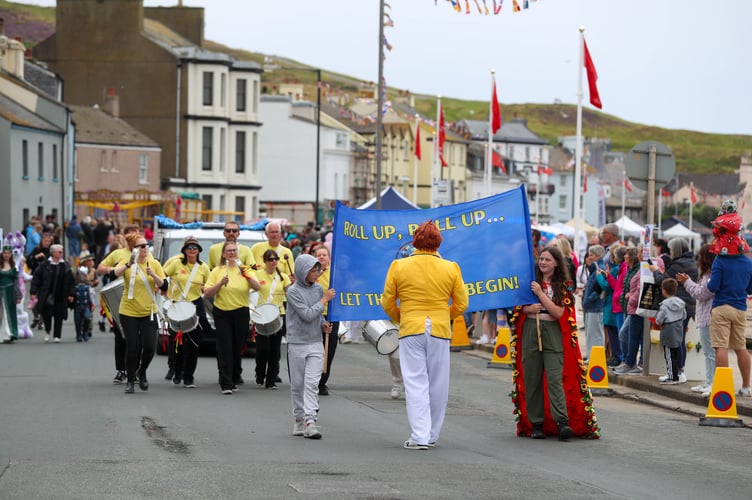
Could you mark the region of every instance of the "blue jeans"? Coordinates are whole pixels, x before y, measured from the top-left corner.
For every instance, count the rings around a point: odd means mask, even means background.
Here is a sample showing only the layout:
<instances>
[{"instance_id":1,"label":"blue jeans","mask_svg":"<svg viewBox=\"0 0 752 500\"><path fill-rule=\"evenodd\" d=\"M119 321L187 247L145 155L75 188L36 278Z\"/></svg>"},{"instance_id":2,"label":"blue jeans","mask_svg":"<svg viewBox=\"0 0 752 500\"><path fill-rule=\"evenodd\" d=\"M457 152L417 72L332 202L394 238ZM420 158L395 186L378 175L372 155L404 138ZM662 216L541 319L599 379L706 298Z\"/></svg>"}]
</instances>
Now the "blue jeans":
<instances>
[{"instance_id":1,"label":"blue jeans","mask_svg":"<svg viewBox=\"0 0 752 500\"><path fill-rule=\"evenodd\" d=\"M637 362L637 354L642 346L644 326L644 318L637 315L628 315L624 325L626 331L627 345L627 352L625 360L625 363L630 366L636 366Z\"/></svg>"},{"instance_id":2,"label":"blue jeans","mask_svg":"<svg viewBox=\"0 0 752 500\"><path fill-rule=\"evenodd\" d=\"M705 358L705 367L706 371L705 378L705 383L712 386L716 364L716 355L715 350L710 343L710 326L698 328L700 337L700 341Z\"/></svg>"}]
</instances>

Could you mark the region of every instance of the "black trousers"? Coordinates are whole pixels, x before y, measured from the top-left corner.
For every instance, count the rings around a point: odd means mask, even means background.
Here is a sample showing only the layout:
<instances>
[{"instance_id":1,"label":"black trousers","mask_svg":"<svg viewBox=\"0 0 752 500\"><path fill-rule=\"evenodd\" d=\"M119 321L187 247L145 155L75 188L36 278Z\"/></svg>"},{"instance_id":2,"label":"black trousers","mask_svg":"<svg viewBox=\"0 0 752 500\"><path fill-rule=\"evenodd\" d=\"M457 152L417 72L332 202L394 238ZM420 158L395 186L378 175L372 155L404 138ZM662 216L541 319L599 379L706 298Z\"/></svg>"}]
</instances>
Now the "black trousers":
<instances>
[{"instance_id":1,"label":"black trousers","mask_svg":"<svg viewBox=\"0 0 752 500\"><path fill-rule=\"evenodd\" d=\"M52 329L54 338L61 338L62 325L67 313L67 296L63 299L56 299L54 304L50 305L44 305L42 311L43 320L45 331L48 335ZM54 331L53 328L53 318L54 320Z\"/></svg>"},{"instance_id":2,"label":"black trousers","mask_svg":"<svg viewBox=\"0 0 752 500\"><path fill-rule=\"evenodd\" d=\"M112 328L112 332L114 335L114 352L116 371L126 371L126 354L127 350L125 338L116 323Z\"/></svg>"},{"instance_id":3,"label":"black trousers","mask_svg":"<svg viewBox=\"0 0 752 500\"><path fill-rule=\"evenodd\" d=\"M202 297L199 298L192 302L196 307L196 312L199 322L197 327L193 330L189 332L183 332L181 344L176 346L177 331L169 330L168 359L168 366L174 370L174 377L181 379L187 384L194 382L194 375L197 365L198 356L202 341L204 332L210 332L211 327L207 319Z\"/></svg>"},{"instance_id":4,"label":"black trousers","mask_svg":"<svg viewBox=\"0 0 752 500\"><path fill-rule=\"evenodd\" d=\"M327 355L327 359L325 361L325 365L326 370L323 371L319 384L320 387L327 384L331 372L331 368L338 343L339 322L332 322L332 330L329 334L329 343ZM327 334L322 332L322 340L325 344Z\"/></svg>"},{"instance_id":5,"label":"black trousers","mask_svg":"<svg viewBox=\"0 0 752 500\"><path fill-rule=\"evenodd\" d=\"M137 374L142 378L145 378L147 369L154 356L156 347L157 335L157 326L156 317L152 318L152 316L134 317L120 314L120 320L124 329L126 346L126 370L128 383L135 382L135 378Z\"/></svg>"},{"instance_id":6,"label":"black trousers","mask_svg":"<svg viewBox=\"0 0 752 500\"><path fill-rule=\"evenodd\" d=\"M282 338L286 333L286 318L283 314L281 317L283 322L281 330L271 336L256 335L255 339L256 345L256 367L255 372L257 381L265 380L266 387L272 386L279 374L281 353L281 342Z\"/></svg>"},{"instance_id":7,"label":"black trousers","mask_svg":"<svg viewBox=\"0 0 752 500\"><path fill-rule=\"evenodd\" d=\"M213 309L216 331L216 352L219 368L219 375L220 385L222 390L232 389L240 378L242 371L242 348L249 334L250 312L247 306L227 312L216 307Z\"/></svg>"}]
</instances>

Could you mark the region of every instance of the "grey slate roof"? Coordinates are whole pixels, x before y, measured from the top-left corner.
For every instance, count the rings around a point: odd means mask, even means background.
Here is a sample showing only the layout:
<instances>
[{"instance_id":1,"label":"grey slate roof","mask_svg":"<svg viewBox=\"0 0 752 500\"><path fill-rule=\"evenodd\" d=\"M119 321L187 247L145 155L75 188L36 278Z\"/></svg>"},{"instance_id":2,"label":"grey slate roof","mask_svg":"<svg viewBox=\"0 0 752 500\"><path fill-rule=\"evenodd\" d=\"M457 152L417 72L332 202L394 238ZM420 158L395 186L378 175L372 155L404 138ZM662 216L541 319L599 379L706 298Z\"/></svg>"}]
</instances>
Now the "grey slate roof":
<instances>
[{"instance_id":1,"label":"grey slate roof","mask_svg":"<svg viewBox=\"0 0 752 500\"><path fill-rule=\"evenodd\" d=\"M539 145L548 145L549 142L541 138L528 129L524 119L512 119L503 123L500 129L493 135L493 142L515 143ZM459 128L464 129L470 134L470 139L484 141L488 139L488 122L475 120L462 120L456 124Z\"/></svg>"},{"instance_id":2,"label":"grey slate roof","mask_svg":"<svg viewBox=\"0 0 752 500\"><path fill-rule=\"evenodd\" d=\"M103 145L160 148L159 144L121 119L113 117L99 108L77 105L69 105L73 115L72 119L76 126L76 143Z\"/></svg>"},{"instance_id":3,"label":"grey slate roof","mask_svg":"<svg viewBox=\"0 0 752 500\"><path fill-rule=\"evenodd\" d=\"M0 117L3 117L14 125L63 134L65 131L50 123L38 115L27 109L0 92Z\"/></svg>"}]
</instances>

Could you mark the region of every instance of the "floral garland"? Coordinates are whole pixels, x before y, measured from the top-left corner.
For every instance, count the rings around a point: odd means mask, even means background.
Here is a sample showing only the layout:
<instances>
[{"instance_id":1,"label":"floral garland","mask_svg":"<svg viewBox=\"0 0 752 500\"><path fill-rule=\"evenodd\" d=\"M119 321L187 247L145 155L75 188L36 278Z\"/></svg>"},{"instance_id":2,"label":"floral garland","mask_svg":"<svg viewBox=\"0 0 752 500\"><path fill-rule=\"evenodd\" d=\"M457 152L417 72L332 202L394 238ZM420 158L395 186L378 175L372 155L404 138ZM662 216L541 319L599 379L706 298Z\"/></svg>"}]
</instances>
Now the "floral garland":
<instances>
[{"instance_id":1,"label":"floral garland","mask_svg":"<svg viewBox=\"0 0 752 500\"><path fill-rule=\"evenodd\" d=\"M570 416L570 424L578 435L598 440L601 434L594 408L592 395L587 384L586 373L586 368L582 360L579 346L575 311L571 294L567 289L563 303L565 310L559 321L563 336L569 336L569 348L565 348L565 358L563 380L568 412ZM517 436L529 436L531 429L524 406L524 387L520 378L522 367L521 359L517 357L518 352L517 347L520 341L519 334L526 315L522 313L522 306L516 306L510 318L510 324L514 326L511 330L510 344L511 350L511 357L514 367L512 374L513 388L509 395L514 405L513 413L517 424ZM551 435L556 433L555 423L551 422L544 422L544 432ZM577 390L578 394L573 394L572 390ZM548 409L548 400L544 404ZM577 383L572 380L566 381L573 377Z\"/></svg>"}]
</instances>

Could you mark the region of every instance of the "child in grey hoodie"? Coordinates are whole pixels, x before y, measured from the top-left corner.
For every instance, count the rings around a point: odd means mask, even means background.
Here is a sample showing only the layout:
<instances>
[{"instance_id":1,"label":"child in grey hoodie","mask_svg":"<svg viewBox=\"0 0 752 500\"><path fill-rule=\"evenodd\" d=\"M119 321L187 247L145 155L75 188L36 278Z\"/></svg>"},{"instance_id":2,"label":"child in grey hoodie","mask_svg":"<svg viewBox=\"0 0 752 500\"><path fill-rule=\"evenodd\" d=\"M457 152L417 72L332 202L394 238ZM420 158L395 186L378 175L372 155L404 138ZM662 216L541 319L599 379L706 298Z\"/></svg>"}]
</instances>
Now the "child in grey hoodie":
<instances>
[{"instance_id":1,"label":"child in grey hoodie","mask_svg":"<svg viewBox=\"0 0 752 500\"><path fill-rule=\"evenodd\" d=\"M686 306L683 300L675 296L679 284L674 278L665 278L662 283L661 288L664 299L661 303L656 319L656 324L661 325L660 342L664 349L664 354L667 366L668 379L659 383L674 385L679 383L679 358L683 333L683 321L686 316Z\"/></svg>"},{"instance_id":2,"label":"child in grey hoodie","mask_svg":"<svg viewBox=\"0 0 752 500\"><path fill-rule=\"evenodd\" d=\"M331 289L325 291L317 282L322 266L313 255L301 254L295 260L295 282L287 291L287 307L286 311L287 331L287 354L290 377L293 414L295 419L293 431L293 436L302 436L312 439L321 439L321 434L316 424L319 405L318 396L318 386L323 367L324 349L321 339L322 332L329 334L333 326L323 318L324 305L334 297L335 291Z\"/></svg>"}]
</instances>

